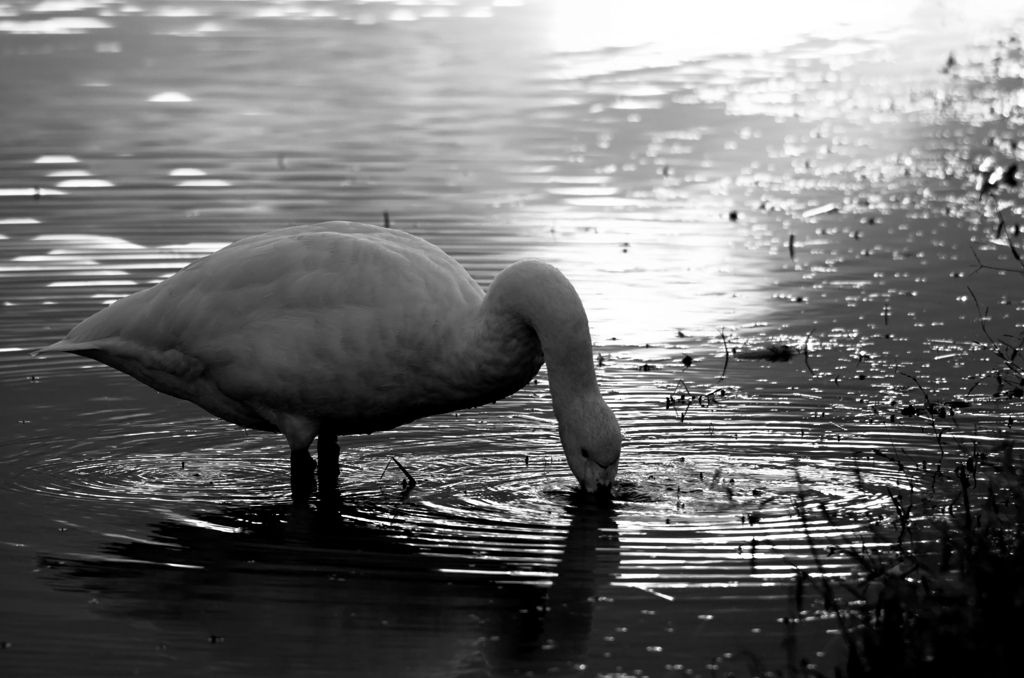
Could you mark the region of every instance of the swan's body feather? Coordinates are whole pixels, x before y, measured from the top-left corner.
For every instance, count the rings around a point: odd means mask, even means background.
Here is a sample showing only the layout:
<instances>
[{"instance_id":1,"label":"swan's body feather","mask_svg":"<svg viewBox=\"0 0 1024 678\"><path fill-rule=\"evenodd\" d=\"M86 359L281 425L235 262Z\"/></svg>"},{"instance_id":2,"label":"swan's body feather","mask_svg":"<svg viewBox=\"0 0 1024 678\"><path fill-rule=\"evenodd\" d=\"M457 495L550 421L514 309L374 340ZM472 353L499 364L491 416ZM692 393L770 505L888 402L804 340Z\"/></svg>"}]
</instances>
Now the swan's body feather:
<instances>
[{"instance_id":1,"label":"swan's body feather","mask_svg":"<svg viewBox=\"0 0 1024 678\"><path fill-rule=\"evenodd\" d=\"M293 451L306 449L318 433L353 434L388 429L433 414L481 405L510 395L530 381L543 363L541 327L522 318L547 303L545 295L513 295L510 304L485 303L485 293L461 266L440 249L408 233L348 222L332 222L284 229L243 239L193 264L158 285L118 301L79 324L63 340L42 350L71 352L99 360L164 393L192 401L218 417L254 429L284 432ZM501 275L511 280L551 277L560 294L568 283L555 269L538 262L519 262ZM581 315L591 381L593 373L585 314Z\"/></svg>"}]
</instances>

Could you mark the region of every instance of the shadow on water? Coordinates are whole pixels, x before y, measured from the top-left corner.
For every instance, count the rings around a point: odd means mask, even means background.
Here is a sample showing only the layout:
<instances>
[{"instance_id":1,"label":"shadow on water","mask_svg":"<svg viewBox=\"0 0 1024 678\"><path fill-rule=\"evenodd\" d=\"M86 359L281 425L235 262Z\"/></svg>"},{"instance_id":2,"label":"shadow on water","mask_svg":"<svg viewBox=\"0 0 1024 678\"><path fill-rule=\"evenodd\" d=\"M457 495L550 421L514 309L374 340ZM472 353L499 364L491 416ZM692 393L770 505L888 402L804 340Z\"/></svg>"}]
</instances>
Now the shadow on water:
<instances>
[{"instance_id":1,"label":"shadow on water","mask_svg":"<svg viewBox=\"0 0 1024 678\"><path fill-rule=\"evenodd\" d=\"M401 525L368 524L365 516L387 514L387 507L349 503L335 498L303 504L272 504L204 513L156 522L149 538L103 544L96 555L85 558L40 556L46 579L58 590L86 592L103 603L104 612L155 626L161 639L150 661L159 665L187 666L214 662L269 675L309 675L342 672L347 676L499 675L529 671L544 673L567 671L585 662L591 643L592 621L599 594L609 586L619 568L620 548L615 509L575 496L563 507L568 527L551 536L546 572L472 573L478 544L468 532L462 545L451 544L442 555L413 546ZM511 536L503 554L490 555L513 562L522 555ZM98 665L86 672L102 675L111 667Z\"/></svg>"}]
</instances>

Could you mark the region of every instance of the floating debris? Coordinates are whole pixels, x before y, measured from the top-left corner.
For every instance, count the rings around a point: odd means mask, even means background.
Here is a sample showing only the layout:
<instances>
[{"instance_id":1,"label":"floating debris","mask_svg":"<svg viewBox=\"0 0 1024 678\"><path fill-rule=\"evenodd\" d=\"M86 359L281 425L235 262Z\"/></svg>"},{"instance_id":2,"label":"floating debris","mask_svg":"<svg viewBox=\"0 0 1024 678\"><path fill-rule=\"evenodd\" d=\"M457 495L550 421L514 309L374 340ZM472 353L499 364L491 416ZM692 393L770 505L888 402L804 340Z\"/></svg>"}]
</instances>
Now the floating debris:
<instances>
[{"instance_id":1,"label":"floating debris","mask_svg":"<svg viewBox=\"0 0 1024 678\"><path fill-rule=\"evenodd\" d=\"M975 187L980 197L997 190L1000 185L1014 187L1018 185L1017 174L1017 162L1011 162L1004 166L998 165L992 157L986 157L978 166Z\"/></svg>"},{"instance_id":2,"label":"floating debris","mask_svg":"<svg viewBox=\"0 0 1024 678\"><path fill-rule=\"evenodd\" d=\"M409 472L393 455L388 463L385 467L380 478L383 479L391 462L393 462L405 476L402 482L402 487L407 491L411 490L416 486L417 482L413 476Z\"/></svg>"},{"instance_id":3,"label":"floating debris","mask_svg":"<svg viewBox=\"0 0 1024 678\"><path fill-rule=\"evenodd\" d=\"M1018 185L1017 174L1018 167L1016 162L1012 162L1003 167L997 167L989 177L989 183L994 186L1000 183L1004 185L1012 187Z\"/></svg>"},{"instance_id":4,"label":"floating debris","mask_svg":"<svg viewBox=\"0 0 1024 678\"><path fill-rule=\"evenodd\" d=\"M733 356L738 359L749 360L765 360L771 362L785 362L790 360L797 354L796 350L784 344L773 344L762 348L742 350L734 349Z\"/></svg>"},{"instance_id":5,"label":"floating debris","mask_svg":"<svg viewBox=\"0 0 1024 678\"><path fill-rule=\"evenodd\" d=\"M954 70L958 64L953 52L951 52L948 57L946 62L940 72L944 74L948 74Z\"/></svg>"}]
</instances>

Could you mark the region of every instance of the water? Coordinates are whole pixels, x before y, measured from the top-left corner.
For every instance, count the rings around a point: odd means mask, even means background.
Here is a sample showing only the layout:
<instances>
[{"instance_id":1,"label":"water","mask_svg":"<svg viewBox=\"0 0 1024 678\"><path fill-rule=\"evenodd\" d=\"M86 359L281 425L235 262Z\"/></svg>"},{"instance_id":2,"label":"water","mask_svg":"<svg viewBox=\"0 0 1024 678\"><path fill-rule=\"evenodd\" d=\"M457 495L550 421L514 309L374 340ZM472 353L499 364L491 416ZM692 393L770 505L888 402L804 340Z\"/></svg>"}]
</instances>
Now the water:
<instances>
[{"instance_id":1,"label":"water","mask_svg":"<svg viewBox=\"0 0 1024 678\"><path fill-rule=\"evenodd\" d=\"M0 5L0 296L0 350L4 435L0 450L0 665L5 675L307 675L470 676L534 674L674 676L746 669L748 656L784 668L782 617L792 614L792 574L813 561L808 542L857 542L909 478L881 456L901 449L930 465L1016 434L1019 402L1001 395L984 330L1013 343L1024 299L1017 274L976 267L1017 267L997 220L1001 210L1015 239L1020 189L1004 185L979 198L975 183L985 157L1001 168L1016 158L1022 90L1018 19L995 8L880 3L827 11L794 3L776 14L732 5L698 15L651 1L623 7L574 2L279 2L101 3L72 1ZM601 384L628 437L611 511L581 503L559 448L543 370L535 384L501 403L343 442L340 499L291 503L284 438L242 431L105 368L72 356L36 360L28 356L113 299L151 284L239 237L286 225L342 218L380 223L386 210L393 224L445 248L483 284L515 259L537 256L560 267L579 290L590 315ZM802 623L798 653L827 673L845 654L828 621ZM914 378L936 399L970 403L933 423L901 411L924 400ZM790 361L742 360L783 344L797 351ZM793 506L822 504L832 517L800 521ZM419 484L404 492L392 455L409 467ZM839 575L851 565L836 554L821 565Z\"/></svg>"}]
</instances>

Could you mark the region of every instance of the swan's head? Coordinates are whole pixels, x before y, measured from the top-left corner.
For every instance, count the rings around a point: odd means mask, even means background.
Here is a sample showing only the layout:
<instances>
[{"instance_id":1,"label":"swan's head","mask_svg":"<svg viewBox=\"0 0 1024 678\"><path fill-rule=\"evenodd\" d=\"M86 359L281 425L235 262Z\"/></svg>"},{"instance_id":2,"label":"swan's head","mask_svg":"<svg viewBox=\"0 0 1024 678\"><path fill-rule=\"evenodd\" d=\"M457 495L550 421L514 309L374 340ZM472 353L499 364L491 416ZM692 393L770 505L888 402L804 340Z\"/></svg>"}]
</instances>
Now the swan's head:
<instances>
[{"instance_id":1,"label":"swan's head","mask_svg":"<svg viewBox=\"0 0 1024 678\"><path fill-rule=\"evenodd\" d=\"M590 493L610 493L612 483L616 475L622 442L622 437L618 423L613 413L601 398L597 397L591 400L579 401L568 408L559 419L559 431L561 442L571 470L583 489Z\"/></svg>"}]
</instances>

